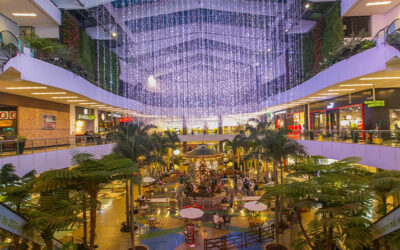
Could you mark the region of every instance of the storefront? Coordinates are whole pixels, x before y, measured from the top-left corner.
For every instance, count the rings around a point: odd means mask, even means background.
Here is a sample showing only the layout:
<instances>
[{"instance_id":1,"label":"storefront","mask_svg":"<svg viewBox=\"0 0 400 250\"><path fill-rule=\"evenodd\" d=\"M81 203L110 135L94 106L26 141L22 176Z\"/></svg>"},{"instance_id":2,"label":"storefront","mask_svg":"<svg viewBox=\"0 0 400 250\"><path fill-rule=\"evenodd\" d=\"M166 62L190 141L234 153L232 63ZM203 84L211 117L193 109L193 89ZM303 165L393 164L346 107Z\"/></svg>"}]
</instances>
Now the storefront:
<instances>
[{"instance_id":1,"label":"storefront","mask_svg":"<svg viewBox=\"0 0 400 250\"><path fill-rule=\"evenodd\" d=\"M98 113L98 120L99 130L100 134L105 134L109 132L115 131L115 129L119 124L119 120L122 116L121 114L113 113L99 110Z\"/></svg>"},{"instance_id":2,"label":"storefront","mask_svg":"<svg viewBox=\"0 0 400 250\"><path fill-rule=\"evenodd\" d=\"M363 104L359 104L351 105L340 107L334 107L334 102L332 102L327 105L327 109L314 111L310 111L311 123L311 130L318 130L322 131L331 132L342 130L347 130L351 129L364 130L364 119Z\"/></svg>"},{"instance_id":3,"label":"storefront","mask_svg":"<svg viewBox=\"0 0 400 250\"><path fill-rule=\"evenodd\" d=\"M14 139L17 135L17 107L9 106L0 106L0 136L4 139Z\"/></svg>"},{"instance_id":4,"label":"storefront","mask_svg":"<svg viewBox=\"0 0 400 250\"><path fill-rule=\"evenodd\" d=\"M95 133L95 125L94 121L96 118L96 116L93 109L84 108L80 107L76 107L75 114L75 135L85 135L85 133Z\"/></svg>"},{"instance_id":5,"label":"storefront","mask_svg":"<svg viewBox=\"0 0 400 250\"><path fill-rule=\"evenodd\" d=\"M285 128L289 130L289 137L294 138L299 138L306 125L307 117L305 110L305 106L300 106L298 107L280 111L274 113L275 127L276 129Z\"/></svg>"}]
</instances>

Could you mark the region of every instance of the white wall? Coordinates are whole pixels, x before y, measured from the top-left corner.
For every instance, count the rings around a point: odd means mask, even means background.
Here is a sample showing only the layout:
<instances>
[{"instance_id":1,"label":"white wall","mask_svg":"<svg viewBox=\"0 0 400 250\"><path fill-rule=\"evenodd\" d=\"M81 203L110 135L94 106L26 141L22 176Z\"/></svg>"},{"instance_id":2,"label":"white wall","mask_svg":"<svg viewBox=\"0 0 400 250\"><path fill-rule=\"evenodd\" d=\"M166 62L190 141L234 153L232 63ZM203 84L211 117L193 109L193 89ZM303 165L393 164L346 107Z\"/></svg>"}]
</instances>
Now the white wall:
<instances>
[{"instance_id":1,"label":"white wall","mask_svg":"<svg viewBox=\"0 0 400 250\"><path fill-rule=\"evenodd\" d=\"M39 37L46 38L59 38L59 26L57 25L42 25L40 26L34 26L35 30L35 32Z\"/></svg>"},{"instance_id":2,"label":"white wall","mask_svg":"<svg viewBox=\"0 0 400 250\"><path fill-rule=\"evenodd\" d=\"M371 18L371 35L373 36L381 29L385 27L391 23L394 20L398 18L400 18L400 4L398 5L386 13L384 14L380 14L372 15Z\"/></svg>"},{"instance_id":3,"label":"white wall","mask_svg":"<svg viewBox=\"0 0 400 250\"><path fill-rule=\"evenodd\" d=\"M19 26L15 23L13 22L9 19L4 16L0 13L0 31L8 30L12 32L14 35L18 37L19 35Z\"/></svg>"},{"instance_id":4,"label":"white wall","mask_svg":"<svg viewBox=\"0 0 400 250\"><path fill-rule=\"evenodd\" d=\"M9 163L13 164L15 167L17 175L21 176L30 171L34 169L39 174L47 170L54 169L61 169L70 167L73 154L78 153L86 152L94 155L94 157L98 159L105 155L110 154L115 144L105 144L101 145L83 147L61 150L57 150L30 154L5 157L0 158L0 166Z\"/></svg>"}]
</instances>

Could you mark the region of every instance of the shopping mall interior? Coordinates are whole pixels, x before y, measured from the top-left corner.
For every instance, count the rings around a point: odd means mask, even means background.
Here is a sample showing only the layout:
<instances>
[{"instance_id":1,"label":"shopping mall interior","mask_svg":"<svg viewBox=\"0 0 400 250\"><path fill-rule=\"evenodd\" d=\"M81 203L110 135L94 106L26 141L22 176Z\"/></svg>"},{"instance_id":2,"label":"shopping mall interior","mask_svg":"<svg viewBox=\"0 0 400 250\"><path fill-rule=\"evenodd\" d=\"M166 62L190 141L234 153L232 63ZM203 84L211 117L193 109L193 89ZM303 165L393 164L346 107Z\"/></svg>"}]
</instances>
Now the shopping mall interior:
<instances>
[{"instance_id":1,"label":"shopping mall interior","mask_svg":"<svg viewBox=\"0 0 400 250\"><path fill-rule=\"evenodd\" d=\"M0 0L0 249L35 249L167 250L202 249L297 250L400 249L400 78L400 0Z\"/></svg>"}]
</instances>

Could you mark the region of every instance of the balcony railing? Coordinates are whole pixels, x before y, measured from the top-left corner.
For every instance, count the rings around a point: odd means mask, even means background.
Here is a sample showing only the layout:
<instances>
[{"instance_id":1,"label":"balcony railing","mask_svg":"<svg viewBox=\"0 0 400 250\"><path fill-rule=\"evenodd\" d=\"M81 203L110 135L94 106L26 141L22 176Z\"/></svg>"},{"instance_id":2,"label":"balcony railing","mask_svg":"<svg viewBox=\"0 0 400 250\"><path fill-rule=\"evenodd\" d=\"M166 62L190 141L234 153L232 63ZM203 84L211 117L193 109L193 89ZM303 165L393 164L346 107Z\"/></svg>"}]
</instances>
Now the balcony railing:
<instances>
[{"instance_id":1,"label":"balcony railing","mask_svg":"<svg viewBox=\"0 0 400 250\"><path fill-rule=\"evenodd\" d=\"M108 144L113 143L113 141L107 138L95 135L96 136L77 136L73 137L51 138L42 139L14 140L0 140L0 157L12 156L16 155L27 154L59 150L75 148L90 146Z\"/></svg>"},{"instance_id":2,"label":"balcony railing","mask_svg":"<svg viewBox=\"0 0 400 250\"><path fill-rule=\"evenodd\" d=\"M386 146L395 147L400 147L400 130L308 130L304 131L296 130L291 130L287 136L292 139L303 140L325 141L332 142L350 143L359 144L370 144Z\"/></svg>"}]
</instances>

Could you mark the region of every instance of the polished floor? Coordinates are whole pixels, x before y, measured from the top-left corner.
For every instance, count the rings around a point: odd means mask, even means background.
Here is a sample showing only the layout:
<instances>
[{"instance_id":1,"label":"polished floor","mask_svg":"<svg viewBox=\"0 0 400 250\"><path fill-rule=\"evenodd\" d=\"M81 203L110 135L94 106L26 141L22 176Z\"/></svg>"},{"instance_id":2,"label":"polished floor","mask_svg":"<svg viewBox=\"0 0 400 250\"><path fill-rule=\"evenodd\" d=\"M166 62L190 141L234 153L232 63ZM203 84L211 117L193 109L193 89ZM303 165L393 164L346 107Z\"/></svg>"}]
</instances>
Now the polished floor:
<instances>
[{"instance_id":1,"label":"polished floor","mask_svg":"<svg viewBox=\"0 0 400 250\"><path fill-rule=\"evenodd\" d=\"M222 229L216 229L211 220L213 212L224 213L220 210L206 210L202 220L193 222L199 229L199 234L194 246L189 248L185 243L184 228L184 223L183 219L179 218L178 210L171 214L168 203L152 203L148 212L151 216L155 216L157 222L154 228L150 228L146 223L146 217L141 213L135 216L139 228L136 232L136 244L146 246L151 250L155 250L160 249L164 250L175 249L203 249L204 239L214 238L228 235L239 232L244 232L249 230L248 218L253 215L248 213L241 207L230 208L228 212L231 217L231 221L229 225ZM106 189L100 194L102 205L97 218L97 227L96 231L97 237L96 241L99 250L107 250L128 249L130 246L130 235L120 231L121 223L125 221L125 197L122 185L115 187ZM72 238L78 243L82 237L82 227L62 236L64 242ZM273 221L273 216L272 212L263 212L260 216L265 219L267 223ZM262 249L267 242L260 243L244 249ZM173 184L168 186L169 189L175 189L178 184ZM294 237L286 234L283 238L287 237ZM288 238L287 242L291 242Z\"/></svg>"}]
</instances>

